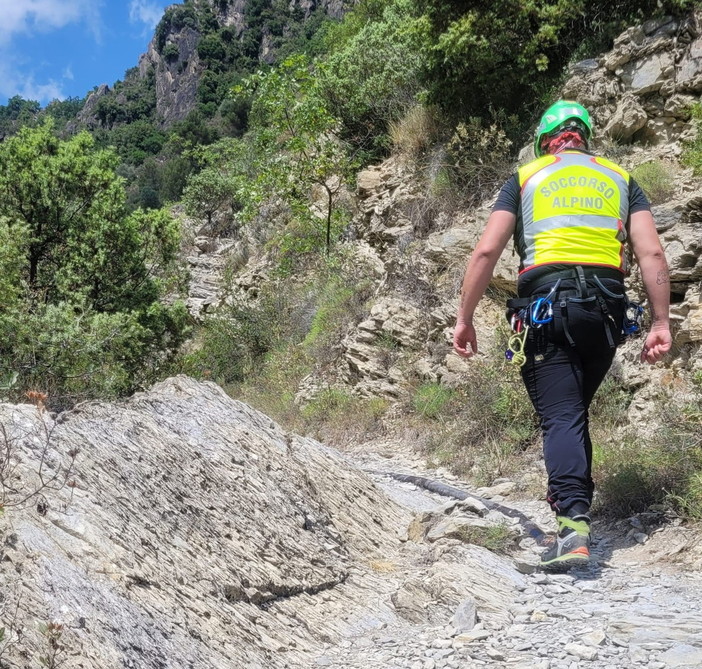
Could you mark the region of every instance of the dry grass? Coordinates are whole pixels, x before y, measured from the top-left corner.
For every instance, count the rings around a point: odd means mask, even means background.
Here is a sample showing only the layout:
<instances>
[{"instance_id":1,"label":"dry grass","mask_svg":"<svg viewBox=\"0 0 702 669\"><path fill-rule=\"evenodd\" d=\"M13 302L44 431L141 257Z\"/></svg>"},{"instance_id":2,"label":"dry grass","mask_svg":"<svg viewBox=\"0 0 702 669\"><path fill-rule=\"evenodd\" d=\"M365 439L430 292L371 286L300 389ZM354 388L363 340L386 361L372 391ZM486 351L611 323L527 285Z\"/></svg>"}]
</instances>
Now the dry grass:
<instances>
[{"instance_id":1,"label":"dry grass","mask_svg":"<svg viewBox=\"0 0 702 669\"><path fill-rule=\"evenodd\" d=\"M396 572L398 568L397 564L391 561L376 559L368 561L369 566L374 572L383 574Z\"/></svg>"},{"instance_id":2,"label":"dry grass","mask_svg":"<svg viewBox=\"0 0 702 669\"><path fill-rule=\"evenodd\" d=\"M363 443L383 434L385 429L382 419L389 407L389 402L383 398L360 398L342 390L328 389L318 394L316 398L301 410L303 432L325 443L329 443L339 448L344 448L352 444Z\"/></svg>"},{"instance_id":3,"label":"dry grass","mask_svg":"<svg viewBox=\"0 0 702 669\"><path fill-rule=\"evenodd\" d=\"M403 156L413 159L417 159L429 150L438 139L440 134L440 127L436 108L418 105L411 108L402 119L396 122L390 122L389 133L394 149Z\"/></svg>"}]
</instances>

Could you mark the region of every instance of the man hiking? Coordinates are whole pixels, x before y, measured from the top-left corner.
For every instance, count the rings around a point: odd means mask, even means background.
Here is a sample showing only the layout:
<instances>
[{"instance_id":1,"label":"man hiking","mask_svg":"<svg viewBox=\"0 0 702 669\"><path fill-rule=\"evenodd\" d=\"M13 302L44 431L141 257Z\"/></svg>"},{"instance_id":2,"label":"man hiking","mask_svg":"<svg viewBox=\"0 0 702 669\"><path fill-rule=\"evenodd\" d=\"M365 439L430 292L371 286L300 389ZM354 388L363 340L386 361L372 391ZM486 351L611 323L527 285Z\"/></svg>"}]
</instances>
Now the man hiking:
<instances>
[{"instance_id":1,"label":"man hiking","mask_svg":"<svg viewBox=\"0 0 702 669\"><path fill-rule=\"evenodd\" d=\"M540 419L548 484L547 500L556 514L558 533L554 545L540 557L544 569L564 569L589 562L590 528L589 512L594 488L591 476L592 446L588 429L588 407L611 364L622 333L627 306L623 281L627 272L625 242L629 242L639 266L649 301L652 322L641 352L641 361L655 363L670 349L668 268L647 199L641 189L623 168L587 151L593 131L588 111L577 102L559 101L546 110L536 131L534 148L537 159L520 168L504 185L466 269L454 337L454 348L459 355L469 358L479 350L472 315L490 281L496 262L511 237L521 260L516 299L508 302L519 344L511 354L517 357L525 386Z\"/></svg>"}]
</instances>

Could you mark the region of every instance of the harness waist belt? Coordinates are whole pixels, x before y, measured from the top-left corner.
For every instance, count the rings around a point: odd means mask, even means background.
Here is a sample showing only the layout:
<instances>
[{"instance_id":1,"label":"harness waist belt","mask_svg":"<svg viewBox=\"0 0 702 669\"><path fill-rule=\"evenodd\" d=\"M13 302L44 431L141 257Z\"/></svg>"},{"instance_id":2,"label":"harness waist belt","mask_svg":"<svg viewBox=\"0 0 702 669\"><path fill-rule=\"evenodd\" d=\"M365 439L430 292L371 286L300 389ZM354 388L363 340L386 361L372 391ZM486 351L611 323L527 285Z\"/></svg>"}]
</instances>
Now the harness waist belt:
<instances>
[{"instance_id":1,"label":"harness waist belt","mask_svg":"<svg viewBox=\"0 0 702 669\"><path fill-rule=\"evenodd\" d=\"M585 278L594 278L615 280L619 282L623 285L623 273L617 269L606 267L581 265L571 267L555 268L543 268L542 272L538 269L530 270L534 272L534 278L524 275L520 280L518 286L518 292L520 296L527 296L532 295L547 286L559 280L568 279L578 280L578 267L581 270Z\"/></svg>"}]
</instances>

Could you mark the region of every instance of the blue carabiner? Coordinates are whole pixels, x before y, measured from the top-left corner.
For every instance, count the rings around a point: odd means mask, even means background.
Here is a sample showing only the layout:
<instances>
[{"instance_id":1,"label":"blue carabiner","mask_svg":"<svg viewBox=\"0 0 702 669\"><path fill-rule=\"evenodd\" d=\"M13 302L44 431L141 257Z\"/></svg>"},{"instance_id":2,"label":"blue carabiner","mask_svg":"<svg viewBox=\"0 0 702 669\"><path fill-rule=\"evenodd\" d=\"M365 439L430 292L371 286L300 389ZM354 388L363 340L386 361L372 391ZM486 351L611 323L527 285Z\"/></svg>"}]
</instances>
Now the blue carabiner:
<instances>
[{"instance_id":1,"label":"blue carabiner","mask_svg":"<svg viewBox=\"0 0 702 669\"><path fill-rule=\"evenodd\" d=\"M531 305L531 321L533 325L542 325L550 322L553 316L552 307L552 303L544 298L539 298ZM541 310L544 310L543 316L539 318Z\"/></svg>"}]
</instances>

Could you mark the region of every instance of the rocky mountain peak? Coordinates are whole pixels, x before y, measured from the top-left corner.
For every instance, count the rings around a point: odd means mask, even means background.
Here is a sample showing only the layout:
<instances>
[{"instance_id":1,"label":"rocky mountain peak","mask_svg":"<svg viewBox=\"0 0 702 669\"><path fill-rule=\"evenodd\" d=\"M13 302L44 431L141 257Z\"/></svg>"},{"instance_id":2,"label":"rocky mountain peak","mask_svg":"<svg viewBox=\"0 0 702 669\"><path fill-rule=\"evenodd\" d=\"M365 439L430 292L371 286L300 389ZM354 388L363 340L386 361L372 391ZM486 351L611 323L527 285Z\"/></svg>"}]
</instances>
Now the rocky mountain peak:
<instances>
[{"instance_id":1,"label":"rocky mountain peak","mask_svg":"<svg viewBox=\"0 0 702 669\"><path fill-rule=\"evenodd\" d=\"M170 21L165 31L160 25L146 52L139 60L139 71L144 77L151 67L155 70L156 106L158 119L165 125L184 119L196 105L198 85L202 74L207 69L198 52L198 46L203 35L202 28L195 27L188 22ZM250 0L197 0L193 6L210 10L220 28L233 28L235 39L242 40L252 28L251 21L256 17L250 10ZM292 17L298 9L303 21L307 20L315 10L321 10L333 18L341 18L344 12L355 1L343 0L291 0L288 10ZM270 64L275 61L276 51L271 35L271 28L266 23L261 28L258 57L261 62Z\"/></svg>"}]
</instances>

